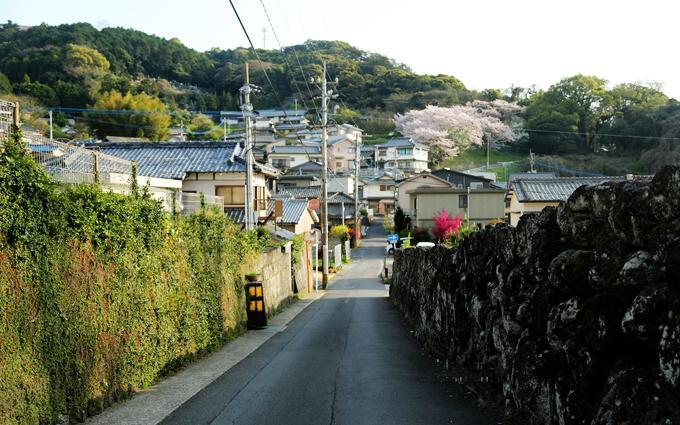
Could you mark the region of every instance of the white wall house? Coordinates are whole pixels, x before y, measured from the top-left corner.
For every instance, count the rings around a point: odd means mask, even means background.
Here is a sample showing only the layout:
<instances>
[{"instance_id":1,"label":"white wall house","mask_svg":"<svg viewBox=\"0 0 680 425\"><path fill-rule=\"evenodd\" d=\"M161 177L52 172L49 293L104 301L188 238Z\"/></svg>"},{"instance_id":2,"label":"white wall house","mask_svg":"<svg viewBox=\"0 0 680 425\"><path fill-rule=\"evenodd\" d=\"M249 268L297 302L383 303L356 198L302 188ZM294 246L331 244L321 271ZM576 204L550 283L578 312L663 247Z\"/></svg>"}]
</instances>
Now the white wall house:
<instances>
[{"instance_id":1,"label":"white wall house","mask_svg":"<svg viewBox=\"0 0 680 425\"><path fill-rule=\"evenodd\" d=\"M138 163L138 174L159 179L169 179L181 182L181 192L223 197L224 207L244 208L245 204L245 156L243 146L237 142L162 142L158 143L140 142L128 142L124 143L101 143L92 147L102 152ZM256 204L261 217L265 215L270 194L268 179L277 175L277 170L264 164L254 163L253 178Z\"/></svg>"},{"instance_id":2,"label":"white wall house","mask_svg":"<svg viewBox=\"0 0 680 425\"><path fill-rule=\"evenodd\" d=\"M318 146L279 146L272 146L271 151L268 155L268 163L274 167L281 170L296 167L311 161L321 161L321 148Z\"/></svg>"}]
</instances>

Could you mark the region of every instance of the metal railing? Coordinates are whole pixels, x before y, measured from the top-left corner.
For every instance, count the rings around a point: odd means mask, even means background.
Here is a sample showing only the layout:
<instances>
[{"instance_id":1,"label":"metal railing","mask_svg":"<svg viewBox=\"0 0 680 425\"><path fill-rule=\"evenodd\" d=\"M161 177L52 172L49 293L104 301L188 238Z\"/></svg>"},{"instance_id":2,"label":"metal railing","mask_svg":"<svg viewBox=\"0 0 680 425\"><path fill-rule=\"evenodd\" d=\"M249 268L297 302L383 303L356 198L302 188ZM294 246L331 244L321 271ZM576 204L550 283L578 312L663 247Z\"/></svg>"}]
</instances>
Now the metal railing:
<instances>
[{"instance_id":1,"label":"metal railing","mask_svg":"<svg viewBox=\"0 0 680 425\"><path fill-rule=\"evenodd\" d=\"M102 153L35 135L23 136L25 143L34 160L44 168L46 172L56 180L67 183L97 183L103 185L130 185L133 174L134 163L123 159Z\"/></svg>"},{"instance_id":2,"label":"metal railing","mask_svg":"<svg viewBox=\"0 0 680 425\"><path fill-rule=\"evenodd\" d=\"M224 206L224 198L221 196L203 195L195 193L191 193L181 192L180 201L178 207L178 211L183 215L189 215L194 213L204 207L215 207L221 210Z\"/></svg>"},{"instance_id":3,"label":"metal railing","mask_svg":"<svg viewBox=\"0 0 680 425\"><path fill-rule=\"evenodd\" d=\"M9 139L12 133L13 127L16 121L15 115L16 111L16 105L10 101L0 100L0 144Z\"/></svg>"}]
</instances>

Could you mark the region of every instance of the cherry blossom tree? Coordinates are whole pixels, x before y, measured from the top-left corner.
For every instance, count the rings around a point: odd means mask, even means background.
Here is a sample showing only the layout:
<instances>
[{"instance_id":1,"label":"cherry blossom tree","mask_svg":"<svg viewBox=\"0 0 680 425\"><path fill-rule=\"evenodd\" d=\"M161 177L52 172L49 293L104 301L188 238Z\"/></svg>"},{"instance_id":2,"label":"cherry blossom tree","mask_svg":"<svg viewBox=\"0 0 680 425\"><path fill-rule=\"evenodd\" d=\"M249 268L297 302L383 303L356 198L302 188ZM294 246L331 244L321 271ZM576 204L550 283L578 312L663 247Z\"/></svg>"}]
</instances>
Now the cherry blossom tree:
<instances>
[{"instance_id":1,"label":"cherry blossom tree","mask_svg":"<svg viewBox=\"0 0 680 425\"><path fill-rule=\"evenodd\" d=\"M485 138L496 144L516 141L522 136L521 127L517 121L518 115L523 112L524 108L516 104L501 100L483 101L478 100L464 105L456 105L449 107L428 106L423 110L414 110L395 116L396 129L404 135L431 147L437 146L448 156L455 156L461 151L473 146L482 146L485 142Z\"/></svg>"}]
</instances>

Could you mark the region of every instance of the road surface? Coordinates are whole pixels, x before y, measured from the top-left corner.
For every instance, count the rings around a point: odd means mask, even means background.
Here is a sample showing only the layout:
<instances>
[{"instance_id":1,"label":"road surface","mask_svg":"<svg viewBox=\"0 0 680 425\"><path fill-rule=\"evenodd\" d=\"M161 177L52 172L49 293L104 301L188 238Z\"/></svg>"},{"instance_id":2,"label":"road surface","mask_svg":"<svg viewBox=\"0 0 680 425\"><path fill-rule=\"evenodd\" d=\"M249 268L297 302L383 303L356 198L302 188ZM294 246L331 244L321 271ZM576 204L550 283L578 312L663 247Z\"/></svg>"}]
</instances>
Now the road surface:
<instances>
[{"instance_id":1,"label":"road surface","mask_svg":"<svg viewBox=\"0 0 680 425\"><path fill-rule=\"evenodd\" d=\"M399 313L389 300L387 290L377 277L381 269L384 252L385 235L380 225L373 225L359 250L353 252L353 262L332 283L324 297L311 304L282 330L242 361L186 402L165 419L161 424L348 424L497 424L501 422L495 414L478 407L470 397L466 397L464 387L441 379L441 371L433 359L425 355L403 322Z\"/></svg>"}]
</instances>

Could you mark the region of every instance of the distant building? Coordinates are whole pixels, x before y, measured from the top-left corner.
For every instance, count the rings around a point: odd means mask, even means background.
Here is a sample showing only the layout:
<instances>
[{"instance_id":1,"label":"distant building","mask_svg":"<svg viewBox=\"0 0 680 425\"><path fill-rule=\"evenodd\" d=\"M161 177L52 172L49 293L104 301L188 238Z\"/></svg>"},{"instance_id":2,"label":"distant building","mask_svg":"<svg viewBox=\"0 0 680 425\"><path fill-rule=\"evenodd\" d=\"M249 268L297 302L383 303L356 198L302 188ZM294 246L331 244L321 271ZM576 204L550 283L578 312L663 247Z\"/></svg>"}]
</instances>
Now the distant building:
<instances>
[{"instance_id":1,"label":"distant building","mask_svg":"<svg viewBox=\"0 0 680 425\"><path fill-rule=\"evenodd\" d=\"M372 209L375 214L384 215L393 212L395 208L395 204L396 182L392 174L383 170L380 174L369 177L362 177L363 183L363 199L368 203L368 207Z\"/></svg>"},{"instance_id":2,"label":"distant building","mask_svg":"<svg viewBox=\"0 0 680 425\"><path fill-rule=\"evenodd\" d=\"M397 197L397 205L403 210L406 215L412 215L412 204L410 200L410 192L421 187L432 188L452 188L452 184L441 178L428 173L423 173L407 178L396 183Z\"/></svg>"},{"instance_id":3,"label":"distant building","mask_svg":"<svg viewBox=\"0 0 680 425\"><path fill-rule=\"evenodd\" d=\"M270 153L268 155L268 163L280 170L285 170L299 166L300 166L311 161L316 162L322 160L321 149L319 146L282 146L273 146Z\"/></svg>"},{"instance_id":4,"label":"distant building","mask_svg":"<svg viewBox=\"0 0 680 425\"><path fill-rule=\"evenodd\" d=\"M505 191L501 189L485 188L468 189L452 187L420 187L407 191L409 198L411 223L417 227L432 228L434 222L432 218L443 210L453 216L460 215L461 218L467 218L470 223L485 225L495 220L501 220L504 216L504 203Z\"/></svg>"},{"instance_id":5,"label":"distant building","mask_svg":"<svg viewBox=\"0 0 680 425\"><path fill-rule=\"evenodd\" d=\"M429 157L429 147L425 145L415 142L410 138L402 137L391 139L384 143L375 145L365 146L361 149L362 161L369 166L382 170L386 170L397 169L408 174L415 174L429 171L428 165Z\"/></svg>"},{"instance_id":6,"label":"distant building","mask_svg":"<svg viewBox=\"0 0 680 425\"><path fill-rule=\"evenodd\" d=\"M527 214L538 213L548 206L557 206L561 201L566 201L577 188L584 185L600 184L607 181L624 181L627 177L556 177L552 174L535 174L528 173L520 175L511 175L508 184L508 188L505 198L506 214L511 225L516 226L521 216Z\"/></svg>"},{"instance_id":7,"label":"distant building","mask_svg":"<svg viewBox=\"0 0 680 425\"><path fill-rule=\"evenodd\" d=\"M467 173L450 169L451 168L445 168L437 170L431 172L432 175L440 178L446 181L453 186L459 188L467 188L469 187L474 189L485 188L489 188L492 182L491 179L481 176Z\"/></svg>"}]
</instances>

